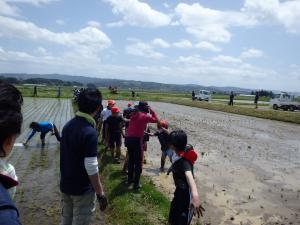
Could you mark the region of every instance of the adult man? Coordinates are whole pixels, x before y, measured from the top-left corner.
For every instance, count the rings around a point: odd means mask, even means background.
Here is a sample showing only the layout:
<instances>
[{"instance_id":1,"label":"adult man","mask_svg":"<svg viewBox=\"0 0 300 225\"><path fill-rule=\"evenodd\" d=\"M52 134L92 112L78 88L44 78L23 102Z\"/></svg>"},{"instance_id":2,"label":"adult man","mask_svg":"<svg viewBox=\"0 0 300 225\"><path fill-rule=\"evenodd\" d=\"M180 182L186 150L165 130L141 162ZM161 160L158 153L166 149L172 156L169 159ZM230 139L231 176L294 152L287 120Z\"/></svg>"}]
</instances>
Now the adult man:
<instances>
[{"instance_id":1,"label":"adult man","mask_svg":"<svg viewBox=\"0 0 300 225\"><path fill-rule=\"evenodd\" d=\"M234 104L234 93L231 91L229 103L230 106L233 106Z\"/></svg>"},{"instance_id":2,"label":"adult man","mask_svg":"<svg viewBox=\"0 0 300 225\"><path fill-rule=\"evenodd\" d=\"M258 107L259 93L257 90L254 101L255 106L256 110Z\"/></svg>"},{"instance_id":3,"label":"adult man","mask_svg":"<svg viewBox=\"0 0 300 225\"><path fill-rule=\"evenodd\" d=\"M195 91L193 89L192 94L192 99L194 102L195 98Z\"/></svg>"},{"instance_id":4,"label":"adult man","mask_svg":"<svg viewBox=\"0 0 300 225\"><path fill-rule=\"evenodd\" d=\"M70 225L74 224L79 225L87 225L91 222L91 217L95 209L95 205L96 195L99 202L101 211L106 209L107 202L98 172L97 150L98 142L98 136L95 128L96 124L94 117L100 108L102 100L100 92L96 89L89 88L82 91L78 98L78 108L79 110L74 118L67 123L63 129L62 134L60 154L60 170L61 172L60 187L62 194L62 225Z\"/></svg>"}]
</instances>

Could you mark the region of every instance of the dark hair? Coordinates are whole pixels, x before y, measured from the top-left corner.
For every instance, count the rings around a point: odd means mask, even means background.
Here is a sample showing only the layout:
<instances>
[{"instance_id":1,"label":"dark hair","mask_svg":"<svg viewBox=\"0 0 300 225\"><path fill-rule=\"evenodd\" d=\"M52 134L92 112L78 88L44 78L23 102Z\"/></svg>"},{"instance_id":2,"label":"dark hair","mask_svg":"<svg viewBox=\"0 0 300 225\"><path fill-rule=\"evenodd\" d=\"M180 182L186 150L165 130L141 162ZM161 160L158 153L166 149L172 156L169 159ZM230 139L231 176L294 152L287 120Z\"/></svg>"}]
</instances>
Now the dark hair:
<instances>
[{"instance_id":1,"label":"dark hair","mask_svg":"<svg viewBox=\"0 0 300 225\"><path fill-rule=\"evenodd\" d=\"M183 151L185 150L187 143L187 137L186 133L182 130L176 130L170 133L170 144L174 146L176 151L182 150Z\"/></svg>"},{"instance_id":2,"label":"dark hair","mask_svg":"<svg viewBox=\"0 0 300 225\"><path fill-rule=\"evenodd\" d=\"M29 127L32 129L36 130L37 128L38 130L39 124L36 122L31 122Z\"/></svg>"},{"instance_id":3,"label":"dark hair","mask_svg":"<svg viewBox=\"0 0 300 225\"><path fill-rule=\"evenodd\" d=\"M149 113L149 107L148 102L144 101L140 101L138 105L138 110L145 113Z\"/></svg>"},{"instance_id":4,"label":"dark hair","mask_svg":"<svg viewBox=\"0 0 300 225\"><path fill-rule=\"evenodd\" d=\"M78 97L78 105L79 111L90 114L95 112L100 105L101 108L102 104L102 96L100 91L94 88L86 88L81 91Z\"/></svg>"},{"instance_id":5,"label":"dark hair","mask_svg":"<svg viewBox=\"0 0 300 225\"><path fill-rule=\"evenodd\" d=\"M23 103L23 99L21 94L19 90L18 90L12 85L0 81L0 157L5 157L6 155L4 150L3 145L6 139L12 135L16 135L20 133L23 119L21 111L21 107Z\"/></svg>"}]
</instances>

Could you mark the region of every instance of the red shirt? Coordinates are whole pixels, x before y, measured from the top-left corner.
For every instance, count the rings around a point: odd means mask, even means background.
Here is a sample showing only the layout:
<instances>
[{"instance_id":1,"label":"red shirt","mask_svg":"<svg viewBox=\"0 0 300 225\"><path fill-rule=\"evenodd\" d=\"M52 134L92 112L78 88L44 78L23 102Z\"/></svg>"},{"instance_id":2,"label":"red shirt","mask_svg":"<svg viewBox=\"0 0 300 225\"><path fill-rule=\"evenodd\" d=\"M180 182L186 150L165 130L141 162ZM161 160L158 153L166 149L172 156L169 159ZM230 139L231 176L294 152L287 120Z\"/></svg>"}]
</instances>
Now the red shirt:
<instances>
[{"instance_id":1,"label":"red shirt","mask_svg":"<svg viewBox=\"0 0 300 225\"><path fill-rule=\"evenodd\" d=\"M156 113L154 111L150 110L150 113L151 115L145 113L139 112L135 113L131 116L127 133L127 137L137 137L141 138L144 136L144 132L146 128L148 123L155 123L158 121Z\"/></svg>"}]
</instances>

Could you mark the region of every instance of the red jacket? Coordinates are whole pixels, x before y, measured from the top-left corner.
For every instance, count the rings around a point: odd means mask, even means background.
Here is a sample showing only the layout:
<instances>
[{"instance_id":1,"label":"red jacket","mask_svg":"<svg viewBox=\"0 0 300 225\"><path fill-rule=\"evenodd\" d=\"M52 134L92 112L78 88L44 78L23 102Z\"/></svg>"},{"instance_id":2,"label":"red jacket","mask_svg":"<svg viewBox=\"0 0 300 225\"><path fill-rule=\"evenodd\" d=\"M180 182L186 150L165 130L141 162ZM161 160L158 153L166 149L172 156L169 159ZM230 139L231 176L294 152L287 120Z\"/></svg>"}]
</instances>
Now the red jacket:
<instances>
[{"instance_id":1,"label":"red jacket","mask_svg":"<svg viewBox=\"0 0 300 225\"><path fill-rule=\"evenodd\" d=\"M156 113L152 110L150 110L150 112L151 115L141 112L133 113L130 119L129 125L127 133L127 137L137 137L141 138L144 136L144 132L146 128L148 123L155 123L158 121Z\"/></svg>"}]
</instances>

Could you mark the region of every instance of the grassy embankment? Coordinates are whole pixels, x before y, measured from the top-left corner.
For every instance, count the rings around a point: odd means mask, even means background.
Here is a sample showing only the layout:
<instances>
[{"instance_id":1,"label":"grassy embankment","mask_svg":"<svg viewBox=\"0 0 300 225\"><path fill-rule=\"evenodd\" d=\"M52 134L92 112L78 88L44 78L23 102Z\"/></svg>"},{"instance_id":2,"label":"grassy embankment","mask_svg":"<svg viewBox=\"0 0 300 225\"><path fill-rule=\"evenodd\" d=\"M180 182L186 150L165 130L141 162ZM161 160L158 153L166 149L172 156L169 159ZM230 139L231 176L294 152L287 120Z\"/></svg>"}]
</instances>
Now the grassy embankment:
<instances>
[{"instance_id":1,"label":"grassy embankment","mask_svg":"<svg viewBox=\"0 0 300 225\"><path fill-rule=\"evenodd\" d=\"M142 177L141 181L142 185L141 191L137 192L128 189L128 187L125 182L127 177L122 171L122 164L112 164L112 158L109 153L104 154L104 146L99 144L100 157L99 155L100 167L100 173L102 182L109 200L109 207L104 213L105 224L114 225L116 224L121 225L130 225L134 224L145 225L162 225L167 224L167 221L170 204L169 200L160 192L156 188L149 178ZM74 112L78 108L73 104Z\"/></svg>"},{"instance_id":2,"label":"grassy embankment","mask_svg":"<svg viewBox=\"0 0 300 225\"><path fill-rule=\"evenodd\" d=\"M132 224L147 225L154 225L167 224L167 221L170 204L169 200L160 192L156 188L149 178L142 178L142 189L138 192L129 189L125 182L127 177L122 171L121 165L111 164L112 158L108 155L103 156L100 163L100 170L102 181L109 199L109 208L105 214L105 224L132 225ZM100 147L103 153L103 146Z\"/></svg>"},{"instance_id":3,"label":"grassy embankment","mask_svg":"<svg viewBox=\"0 0 300 225\"><path fill-rule=\"evenodd\" d=\"M280 121L300 124L300 112L291 112L275 111L271 109L265 108L260 110L256 110L251 102L253 101L253 97L238 96L234 99L239 100L247 100L250 102L242 103L237 102L234 107L227 106L227 101L220 101L229 98L225 95L214 95L212 99L217 99L211 103L202 102L196 101L191 101L190 94L186 93L167 93L161 92L139 91L138 94L139 96L133 99L131 96L131 92L127 90L120 90L118 94L112 94L106 89L101 89L102 94L104 99L126 100L131 101L136 101L141 100L162 102L171 103L188 106L206 109L249 116ZM38 95L41 97L56 97L57 93L57 87L38 87ZM24 96L32 96L33 91L33 87L23 86L18 86ZM72 87L63 87L62 90L62 97L69 98L73 98ZM268 98L262 98L261 101L266 103L261 104L262 107L268 105Z\"/></svg>"}]
</instances>

